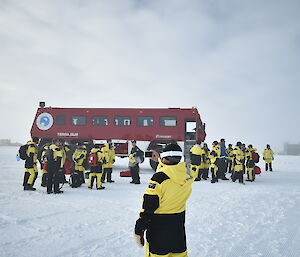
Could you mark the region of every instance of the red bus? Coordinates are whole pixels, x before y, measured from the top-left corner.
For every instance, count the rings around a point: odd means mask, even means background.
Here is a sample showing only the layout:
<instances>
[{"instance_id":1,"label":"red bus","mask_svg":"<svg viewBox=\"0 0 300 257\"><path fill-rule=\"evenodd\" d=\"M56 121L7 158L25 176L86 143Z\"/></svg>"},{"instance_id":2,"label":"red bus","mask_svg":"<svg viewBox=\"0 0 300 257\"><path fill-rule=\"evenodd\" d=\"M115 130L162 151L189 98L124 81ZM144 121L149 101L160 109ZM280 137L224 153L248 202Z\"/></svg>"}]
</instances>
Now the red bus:
<instances>
[{"instance_id":1,"label":"red bus","mask_svg":"<svg viewBox=\"0 0 300 257\"><path fill-rule=\"evenodd\" d=\"M197 108L69 108L45 107L45 103L41 102L36 114L31 130L31 136L41 138L41 145L51 141L54 138L61 138L70 144L75 144L80 141L90 144L96 141L101 143L105 143L106 139L111 139L115 146L117 156L124 157L128 155L131 147L130 140L136 140L139 147L144 151L154 149L158 151L166 144L172 142L177 142L187 153L191 145L198 141L204 142L206 136L205 129L205 125L202 121Z\"/></svg>"}]
</instances>

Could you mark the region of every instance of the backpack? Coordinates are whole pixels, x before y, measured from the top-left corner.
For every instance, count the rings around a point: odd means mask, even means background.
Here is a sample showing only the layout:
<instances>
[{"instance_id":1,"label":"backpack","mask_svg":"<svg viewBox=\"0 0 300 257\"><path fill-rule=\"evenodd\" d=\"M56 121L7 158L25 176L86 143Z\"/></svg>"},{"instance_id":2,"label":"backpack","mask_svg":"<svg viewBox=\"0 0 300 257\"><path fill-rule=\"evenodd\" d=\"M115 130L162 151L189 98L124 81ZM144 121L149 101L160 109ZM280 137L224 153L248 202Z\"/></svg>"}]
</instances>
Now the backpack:
<instances>
[{"instance_id":1,"label":"backpack","mask_svg":"<svg viewBox=\"0 0 300 257\"><path fill-rule=\"evenodd\" d=\"M69 181L69 183L72 188L76 188L80 186L81 186L82 183L79 175L77 172L73 172L70 176Z\"/></svg>"},{"instance_id":2,"label":"backpack","mask_svg":"<svg viewBox=\"0 0 300 257\"><path fill-rule=\"evenodd\" d=\"M255 152L252 153L252 158L255 163L258 163L259 162L259 158L260 158L259 154Z\"/></svg>"},{"instance_id":3,"label":"backpack","mask_svg":"<svg viewBox=\"0 0 300 257\"><path fill-rule=\"evenodd\" d=\"M19 149L19 153L20 159L25 160L28 158L27 153L28 145L26 144L24 145L22 145Z\"/></svg>"},{"instance_id":4,"label":"backpack","mask_svg":"<svg viewBox=\"0 0 300 257\"><path fill-rule=\"evenodd\" d=\"M89 166L94 167L98 165L98 159L97 152L95 153L90 153L88 157L88 162Z\"/></svg>"},{"instance_id":5,"label":"backpack","mask_svg":"<svg viewBox=\"0 0 300 257\"><path fill-rule=\"evenodd\" d=\"M138 148L138 150L135 157L139 157L137 158L139 163L143 163L144 161L144 152Z\"/></svg>"},{"instance_id":6,"label":"backpack","mask_svg":"<svg viewBox=\"0 0 300 257\"><path fill-rule=\"evenodd\" d=\"M199 166L201 163L201 155L197 155L190 152L190 156L191 164L194 165Z\"/></svg>"},{"instance_id":7,"label":"backpack","mask_svg":"<svg viewBox=\"0 0 300 257\"><path fill-rule=\"evenodd\" d=\"M260 167L256 166L254 168L254 172L256 175L260 175L261 174L261 170Z\"/></svg>"}]
</instances>

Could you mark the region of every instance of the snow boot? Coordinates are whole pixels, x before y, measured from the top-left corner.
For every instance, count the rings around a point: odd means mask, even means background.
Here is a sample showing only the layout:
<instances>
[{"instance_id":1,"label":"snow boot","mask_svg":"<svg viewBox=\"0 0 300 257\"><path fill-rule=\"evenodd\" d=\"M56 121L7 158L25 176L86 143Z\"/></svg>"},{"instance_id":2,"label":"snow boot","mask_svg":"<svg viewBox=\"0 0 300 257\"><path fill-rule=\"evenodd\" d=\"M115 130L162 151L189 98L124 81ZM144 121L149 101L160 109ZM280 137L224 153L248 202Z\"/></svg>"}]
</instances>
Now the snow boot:
<instances>
[{"instance_id":1,"label":"snow boot","mask_svg":"<svg viewBox=\"0 0 300 257\"><path fill-rule=\"evenodd\" d=\"M26 191L34 191L37 189L32 186L34 185L29 185L29 184L25 186L24 189Z\"/></svg>"}]
</instances>

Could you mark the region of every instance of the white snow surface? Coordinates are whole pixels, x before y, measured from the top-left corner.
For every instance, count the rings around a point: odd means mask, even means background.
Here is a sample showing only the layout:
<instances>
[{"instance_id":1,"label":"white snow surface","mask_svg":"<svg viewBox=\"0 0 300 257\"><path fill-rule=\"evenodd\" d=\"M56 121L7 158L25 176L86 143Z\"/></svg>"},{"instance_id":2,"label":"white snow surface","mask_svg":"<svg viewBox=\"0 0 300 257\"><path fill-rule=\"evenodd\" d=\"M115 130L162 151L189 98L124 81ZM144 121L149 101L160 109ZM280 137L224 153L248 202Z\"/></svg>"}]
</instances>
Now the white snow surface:
<instances>
[{"instance_id":1,"label":"white snow surface","mask_svg":"<svg viewBox=\"0 0 300 257\"><path fill-rule=\"evenodd\" d=\"M105 182L106 190L89 190L86 184L79 188L72 189L69 185L63 185L64 194L54 195L46 195L46 189L40 186L40 173L35 185L37 192L23 191L22 184L24 169L23 161L16 162L15 155L18 149L14 147L0 147L0 257L18 256L43 257L66 256L95 257L135 257L144 256L144 250L136 246L133 237L134 225L141 207L142 196L149 180L153 173L147 161L141 165L141 185L130 184L130 178L120 178L119 172L127 169L127 159L117 159L112 178L117 182L111 184ZM233 257L237 256L254 257L279 257L300 256L300 157L294 156L276 156L274 163L274 172L263 172L254 183L247 182L243 185L229 181L223 181L213 184L208 181L194 182L193 187L193 192L187 204L186 217L186 229L189 257ZM259 164L263 171L263 162Z\"/></svg>"}]
</instances>

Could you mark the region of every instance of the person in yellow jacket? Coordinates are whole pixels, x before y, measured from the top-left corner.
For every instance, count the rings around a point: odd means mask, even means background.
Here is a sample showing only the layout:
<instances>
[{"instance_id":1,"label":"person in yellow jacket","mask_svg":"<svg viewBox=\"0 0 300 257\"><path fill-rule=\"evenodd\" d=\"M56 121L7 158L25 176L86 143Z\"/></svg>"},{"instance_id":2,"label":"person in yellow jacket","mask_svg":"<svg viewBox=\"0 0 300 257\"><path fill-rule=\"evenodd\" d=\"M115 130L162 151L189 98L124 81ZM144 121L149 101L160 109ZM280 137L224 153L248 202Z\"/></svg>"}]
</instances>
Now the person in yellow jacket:
<instances>
[{"instance_id":1,"label":"person in yellow jacket","mask_svg":"<svg viewBox=\"0 0 300 257\"><path fill-rule=\"evenodd\" d=\"M219 182L218 181L218 162L220 155L221 149L220 149L218 141L214 141L212 145L213 145L212 151L210 153L210 166L212 177L211 183Z\"/></svg>"},{"instance_id":2,"label":"person in yellow jacket","mask_svg":"<svg viewBox=\"0 0 300 257\"><path fill-rule=\"evenodd\" d=\"M53 193L58 194L63 192L59 187L59 183L64 182L60 180L62 180L63 172L63 162L62 160L63 156L62 143L60 139L53 139L48 151L46 152L47 164L47 173L48 177L47 184L47 193L49 194Z\"/></svg>"},{"instance_id":3,"label":"person in yellow jacket","mask_svg":"<svg viewBox=\"0 0 300 257\"><path fill-rule=\"evenodd\" d=\"M60 147L62 151L62 159L61 159L63 170L63 177L64 183L68 183L68 181L66 179L65 173L66 175L65 165L67 161L72 161L72 155L70 155L71 151L70 153L71 149L70 146L65 142L63 141L65 140L59 139L60 143Z\"/></svg>"},{"instance_id":4,"label":"person in yellow jacket","mask_svg":"<svg viewBox=\"0 0 300 257\"><path fill-rule=\"evenodd\" d=\"M244 184L243 177L243 160L245 157L244 153L241 148L242 146L241 142L237 142L235 147L233 151L233 168L232 181L235 182L238 178L239 182L239 183Z\"/></svg>"},{"instance_id":5,"label":"person in yellow jacket","mask_svg":"<svg viewBox=\"0 0 300 257\"><path fill-rule=\"evenodd\" d=\"M93 187L94 179L96 179L96 186L97 190L101 190L106 188L103 186L102 185L102 166L104 162L104 155L101 150L100 145L101 144L95 144L93 148L92 148L90 152L89 159L90 170L88 184L88 188L92 189Z\"/></svg>"},{"instance_id":6,"label":"person in yellow jacket","mask_svg":"<svg viewBox=\"0 0 300 257\"><path fill-rule=\"evenodd\" d=\"M202 177L205 181L206 180L210 177L208 176L210 165L210 149L209 149L207 144L205 142L203 145L203 153L205 153L201 156L203 157L200 167L201 165L201 170L203 166L203 173Z\"/></svg>"},{"instance_id":7,"label":"person in yellow jacket","mask_svg":"<svg viewBox=\"0 0 300 257\"><path fill-rule=\"evenodd\" d=\"M187 251L185 227L185 216L186 202L190 196L192 191L192 184L197 175L196 172L186 167L186 162L180 162L182 154L181 148L176 144L170 144L165 146L158 160L160 164L156 172L150 180L147 188L143 197L142 209L136 222L134 232L134 237L138 245L142 247L145 245L145 257L152 257L167 256L170 257L188 257ZM146 239L143 238L146 231Z\"/></svg>"},{"instance_id":8,"label":"person in yellow jacket","mask_svg":"<svg viewBox=\"0 0 300 257\"><path fill-rule=\"evenodd\" d=\"M26 156L25 165L25 171L24 175L23 184L24 190L28 190L33 191L37 190L33 186L38 174L37 161L38 152L37 147L39 140L36 136L32 140L27 142Z\"/></svg>"},{"instance_id":9,"label":"person in yellow jacket","mask_svg":"<svg viewBox=\"0 0 300 257\"><path fill-rule=\"evenodd\" d=\"M113 165L115 161L115 152L114 148L112 144L112 140L108 138L107 142L104 147L102 147L101 151L103 152L103 156L105 160L105 164L104 162L103 165L102 183L104 183L107 175L107 182L112 183L116 181L112 180L112 171Z\"/></svg>"},{"instance_id":10,"label":"person in yellow jacket","mask_svg":"<svg viewBox=\"0 0 300 257\"><path fill-rule=\"evenodd\" d=\"M84 175L85 167L85 163L87 159L87 152L86 147L83 143L79 142L77 145L77 147L74 152L72 156L75 166L74 167L74 174L78 174L79 180L78 182L81 186L81 184L85 183L85 173Z\"/></svg>"},{"instance_id":11,"label":"person in yellow jacket","mask_svg":"<svg viewBox=\"0 0 300 257\"><path fill-rule=\"evenodd\" d=\"M246 181L253 182L255 179L255 171L254 173L255 161L253 159L253 153L256 152L257 149L255 148L250 144L246 150L246 161L247 173L247 177Z\"/></svg>"},{"instance_id":12,"label":"person in yellow jacket","mask_svg":"<svg viewBox=\"0 0 300 257\"><path fill-rule=\"evenodd\" d=\"M232 144L229 144L227 150L227 151L229 158L228 172L231 173L232 173L232 169L233 165L232 166L233 160L233 151Z\"/></svg>"},{"instance_id":13,"label":"person in yellow jacket","mask_svg":"<svg viewBox=\"0 0 300 257\"><path fill-rule=\"evenodd\" d=\"M265 170L268 171L268 167L271 172L272 170L272 162L274 159L274 153L270 147L270 146L268 143L266 146L266 150L265 148L263 154L263 159L265 162Z\"/></svg>"},{"instance_id":14,"label":"person in yellow jacket","mask_svg":"<svg viewBox=\"0 0 300 257\"><path fill-rule=\"evenodd\" d=\"M197 176L195 180L195 181L199 181L201 180L201 176L203 176L203 160L204 150L200 147L201 142L197 142L190 150L190 159L191 163L190 168L191 169L195 172L196 172Z\"/></svg>"},{"instance_id":15,"label":"person in yellow jacket","mask_svg":"<svg viewBox=\"0 0 300 257\"><path fill-rule=\"evenodd\" d=\"M247 173L246 172L246 147L244 143L242 143L240 148L242 151L242 158L241 162L242 160L243 170L243 174Z\"/></svg>"},{"instance_id":16,"label":"person in yellow jacket","mask_svg":"<svg viewBox=\"0 0 300 257\"><path fill-rule=\"evenodd\" d=\"M42 148L41 159L42 171L41 169L42 174L41 181L41 185L42 187L46 187L47 185L47 171L46 167L47 163L46 155L48 148L49 150L50 145L49 143L43 146L45 147Z\"/></svg>"}]
</instances>

